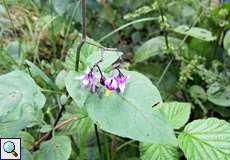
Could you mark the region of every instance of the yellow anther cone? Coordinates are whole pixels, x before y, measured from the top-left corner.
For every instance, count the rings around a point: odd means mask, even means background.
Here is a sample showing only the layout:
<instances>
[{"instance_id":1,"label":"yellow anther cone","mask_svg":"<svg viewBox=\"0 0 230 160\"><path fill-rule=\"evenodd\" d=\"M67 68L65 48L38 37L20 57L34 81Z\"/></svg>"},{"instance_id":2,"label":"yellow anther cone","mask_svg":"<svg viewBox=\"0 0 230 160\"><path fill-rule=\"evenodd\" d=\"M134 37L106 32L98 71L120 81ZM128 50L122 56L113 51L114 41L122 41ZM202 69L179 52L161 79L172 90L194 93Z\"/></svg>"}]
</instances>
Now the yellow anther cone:
<instances>
[{"instance_id":1,"label":"yellow anther cone","mask_svg":"<svg viewBox=\"0 0 230 160\"><path fill-rule=\"evenodd\" d=\"M112 92L112 91L106 88L105 91L105 96L110 96Z\"/></svg>"}]
</instances>

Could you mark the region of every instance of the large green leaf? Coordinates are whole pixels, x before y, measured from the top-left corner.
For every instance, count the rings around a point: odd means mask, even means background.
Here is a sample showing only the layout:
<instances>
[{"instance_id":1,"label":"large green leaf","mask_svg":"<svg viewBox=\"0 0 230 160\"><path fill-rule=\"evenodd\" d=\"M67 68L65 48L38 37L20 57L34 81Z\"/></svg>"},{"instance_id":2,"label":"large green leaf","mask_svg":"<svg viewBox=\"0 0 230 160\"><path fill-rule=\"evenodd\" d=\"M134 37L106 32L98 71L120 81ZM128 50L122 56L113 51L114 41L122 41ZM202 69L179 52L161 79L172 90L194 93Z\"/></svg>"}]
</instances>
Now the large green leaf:
<instances>
[{"instance_id":1,"label":"large green leaf","mask_svg":"<svg viewBox=\"0 0 230 160\"><path fill-rule=\"evenodd\" d=\"M228 31L225 36L224 39L224 48L227 50L229 55L230 55L230 31Z\"/></svg>"},{"instance_id":2,"label":"large green leaf","mask_svg":"<svg viewBox=\"0 0 230 160\"><path fill-rule=\"evenodd\" d=\"M36 124L41 124L42 114L41 108L45 105L45 97L40 91L38 87L31 77L25 73L17 70L4 75L0 76L0 105L1 103L0 110L0 135L6 136L11 135L15 135L15 133L24 128L28 126L32 126Z\"/></svg>"},{"instance_id":3,"label":"large green leaf","mask_svg":"<svg viewBox=\"0 0 230 160\"><path fill-rule=\"evenodd\" d=\"M178 129L184 126L185 124L189 119L191 111L191 105L190 103L174 102L168 102L160 105L160 110L163 111L163 112L169 120L172 125L173 125L174 129Z\"/></svg>"},{"instance_id":4,"label":"large green leaf","mask_svg":"<svg viewBox=\"0 0 230 160\"><path fill-rule=\"evenodd\" d=\"M134 60L136 63L139 62L143 61L149 58L160 54L164 54L166 47L165 40L163 36L158 36L160 37L155 37L151 39L146 42L141 46L136 49L134 53ZM179 46L177 45L181 43L181 40L175 38L169 37L169 44L170 48L176 48Z\"/></svg>"},{"instance_id":5,"label":"large green leaf","mask_svg":"<svg viewBox=\"0 0 230 160\"><path fill-rule=\"evenodd\" d=\"M150 143L165 144L169 144L176 145L176 139L171 126L162 114L158 111L152 111L152 105L158 102L162 101L160 94L156 87L146 77L139 73L132 71L123 71L125 75L128 75L129 77L125 91L122 93L113 92L110 96L106 96L95 94L91 94L86 101L86 105L89 116L100 128L108 132L118 135L122 137L126 137L144 142ZM103 92L103 87L99 92Z\"/></svg>"},{"instance_id":6,"label":"large green leaf","mask_svg":"<svg viewBox=\"0 0 230 160\"><path fill-rule=\"evenodd\" d=\"M140 146L140 151L141 159L144 160L179 160L179 153L176 147L170 146L170 145L152 144L143 144L143 142Z\"/></svg>"},{"instance_id":7,"label":"large green leaf","mask_svg":"<svg viewBox=\"0 0 230 160\"><path fill-rule=\"evenodd\" d=\"M178 139L180 148L182 149L185 154L186 158L189 160L229 160L230 158L230 124L224 120L220 120L216 118L208 118L210 119L202 120L196 120L190 123L185 127L184 131L180 134Z\"/></svg>"},{"instance_id":8,"label":"large green leaf","mask_svg":"<svg viewBox=\"0 0 230 160\"><path fill-rule=\"evenodd\" d=\"M190 36L201 40L208 41L213 41L217 38L214 36L213 36L211 32L205 29L196 27L190 27L185 25L181 25L174 29L174 31L181 34Z\"/></svg>"},{"instance_id":9,"label":"large green leaf","mask_svg":"<svg viewBox=\"0 0 230 160\"><path fill-rule=\"evenodd\" d=\"M92 66L96 63L101 59L103 59L103 60L99 65L102 70L105 70L111 66L111 64L112 64L121 57L123 53L121 52L112 51L108 51L96 50L97 51L93 51L93 53L87 58L86 63L88 66Z\"/></svg>"},{"instance_id":10,"label":"large green leaf","mask_svg":"<svg viewBox=\"0 0 230 160\"><path fill-rule=\"evenodd\" d=\"M66 136L56 136L52 138L52 139L41 144L39 151L36 153L35 160L68 160L70 156L71 152L71 143L70 139Z\"/></svg>"},{"instance_id":11,"label":"large green leaf","mask_svg":"<svg viewBox=\"0 0 230 160\"><path fill-rule=\"evenodd\" d=\"M211 85L207 91L208 99L211 102L217 105L225 107L230 107L230 86L228 86L224 87L217 83L215 83Z\"/></svg>"},{"instance_id":12,"label":"large green leaf","mask_svg":"<svg viewBox=\"0 0 230 160\"><path fill-rule=\"evenodd\" d=\"M92 39L88 38L87 37L87 42L89 42L90 43L85 43L81 49L80 62L80 71L86 70L87 66L91 66L91 67L102 58L104 60L98 65L100 66L102 70L104 70L111 66L114 62L118 60L120 56L122 56L123 53L116 51L104 51L100 48L95 46L95 45L99 46L101 45ZM80 37L78 37L75 41L75 42L72 48L69 49L64 65L67 70L75 70L75 63L76 59L77 47L76 47L80 42Z\"/></svg>"},{"instance_id":13,"label":"large green leaf","mask_svg":"<svg viewBox=\"0 0 230 160\"><path fill-rule=\"evenodd\" d=\"M66 88L69 94L73 99L79 107L83 107L86 100L90 93L90 88L86 88L81 90L80 87L80 85L81 81L76 79L76 77L79 77L84 73L80 74L82 73L78 73L71 71L70 71L65 80L65 82Z\"/></svg>"}]
</instances>

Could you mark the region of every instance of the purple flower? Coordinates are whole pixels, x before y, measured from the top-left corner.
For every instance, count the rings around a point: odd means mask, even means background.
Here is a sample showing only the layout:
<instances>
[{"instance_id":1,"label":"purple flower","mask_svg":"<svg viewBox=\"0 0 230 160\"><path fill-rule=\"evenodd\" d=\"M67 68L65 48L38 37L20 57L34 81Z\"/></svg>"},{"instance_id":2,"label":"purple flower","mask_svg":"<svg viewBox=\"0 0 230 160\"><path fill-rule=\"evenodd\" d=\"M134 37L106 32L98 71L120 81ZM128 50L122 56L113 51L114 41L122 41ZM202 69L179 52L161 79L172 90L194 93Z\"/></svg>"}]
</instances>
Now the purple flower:
<instances>
[{"instance_id":1,"label":"purple flower","mask_svg":"<svg viewBox=\"0 0 230 160\"><path fill-rule=\"evenodd\" d=\"M91 92L94 93L97 91L97 87L96 85L97 81L96 76L96 71L93 67L92 69L87 68L86 73L80 77L76 77L75 79L82 80L82 83L80 85L80 89L84 89L86 86L91 85Z\"/></svg>"},{"instance_id":2,"label":"purple flower","mask_svg":"<svg viewBox=\"0 0 230 160\"><path fill-rule=\"evenodd\" d=\"M125 88L126 82L128 79L128 77L122 74L120 74L116 77L114 78L116 79L118 83L118 87L121 93L123 93Z\"/></svg>"},{"instance_id":3,"label":"purple flower","mask_svg":"<svg viewBox=\"0 0 230 160\"><path fill-rule=\"evenodd\" d=\"M105 85L107 88L108 89L112 91L117 89L118 87L118 82L115 77L114 78L113 76L105 80Z\"/></svg>"}]
</instances>

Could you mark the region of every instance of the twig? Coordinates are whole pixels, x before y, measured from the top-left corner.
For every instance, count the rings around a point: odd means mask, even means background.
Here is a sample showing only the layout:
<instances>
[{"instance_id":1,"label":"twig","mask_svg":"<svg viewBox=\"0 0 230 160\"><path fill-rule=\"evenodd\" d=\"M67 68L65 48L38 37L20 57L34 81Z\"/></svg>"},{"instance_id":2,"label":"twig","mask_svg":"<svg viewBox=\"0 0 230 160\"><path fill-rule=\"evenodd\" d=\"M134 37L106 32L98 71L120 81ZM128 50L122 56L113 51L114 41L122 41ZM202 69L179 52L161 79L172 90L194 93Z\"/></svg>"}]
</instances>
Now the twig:
<instances>
[{"instance_id":1,"label":"twig","mask_svg":"<svg viewBox=\"0 0 230 160\"><path fill-rule=\"evenodd\" d=\"M95 131L97 142L98 149L99 153L99 156L100 160L102 160L102 151L100 143L100 139L99 134L97 127L97 126L98 125L94 124Z\"/></svg>"},{"instance_id":2,"label":"twig","mask_svg":"<svg viewBox=\"0 0 230 160\"><path fill-rule=\"evenodd\" d=\"M32 151L33 151L44 141L48 139L49 139L50 135L50 132L47 133L41 137L38 141L36 141L30 149ZM58 125L55 126L53 130L57 130L62 128L66 125L72 122L73 121L80 119L77 117L72 117L74 118L68 119L64 121Z\"/></svg>"},{"instance_id":3,"label":"twig","mask_svg":"<svg viewBox=\"0 0 230 160\"><path fill-rule=\"evenodd\" d=\"M158 81L157 83L158 87L161 82L163 78L167 72L172 63L174 59L174 58L173 56L165 68Z\"/></svg>"},{"instance_id":4,"label":"twig","mask_svg":"<svg viewBox=\"0 0 230 160\"><path fill-rule=\"evenodd\" d=\"M82 33L83 31L81 41L79 45L77 47L76 59L75 64L75 70L78 71L79 71L80 55L81 49L84 44L86 40L86 26L87 28L86 19L86 0L82 0Z\"/></svg>"}]
</instances>

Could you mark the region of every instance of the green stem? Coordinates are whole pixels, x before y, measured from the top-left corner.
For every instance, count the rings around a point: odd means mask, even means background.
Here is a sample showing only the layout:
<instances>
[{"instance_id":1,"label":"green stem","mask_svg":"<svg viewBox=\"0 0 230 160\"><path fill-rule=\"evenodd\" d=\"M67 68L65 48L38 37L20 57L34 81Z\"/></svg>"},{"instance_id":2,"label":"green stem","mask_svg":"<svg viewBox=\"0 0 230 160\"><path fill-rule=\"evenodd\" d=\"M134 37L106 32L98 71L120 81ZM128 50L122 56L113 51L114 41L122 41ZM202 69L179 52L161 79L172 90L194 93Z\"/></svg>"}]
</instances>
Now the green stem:
<instances>
[{"instance_id":1,"label":"green stem","mask_svg":"<svg viewBox=\"0 0 230 160\"><path fill-rule=\"evenodd\" d=\"M77 48L76 58L75 65L75 70L78 71L79 71L80 55L81 49L84 44L86 40L86 26L87 28L86 21L86 0L82 0L82 37L81 42Z\"/></svg>"},{"instance_id":2,"label":"green stem","mask_svg":"<svg viewBox=\"0 0 230 160\"><path fill-rule=\"evenodd\" d=\"M116 150L117 153L119 151L126 146L131 144L135 142L135 140L131 140L129 141L128 141L119 146Z\"/></svg>"},{"instance_id":3,"label":"green stem","mask_svg":"<svg viewBox=\"0 0 230 160\"><path fill-rule=\"evenodd\" d=\"M174 57L172 58L171 59L165 68L158 81L157 84L159 86L161 82L168 70L172 63L174 59Z\"/></svg>"}]
</instances>

